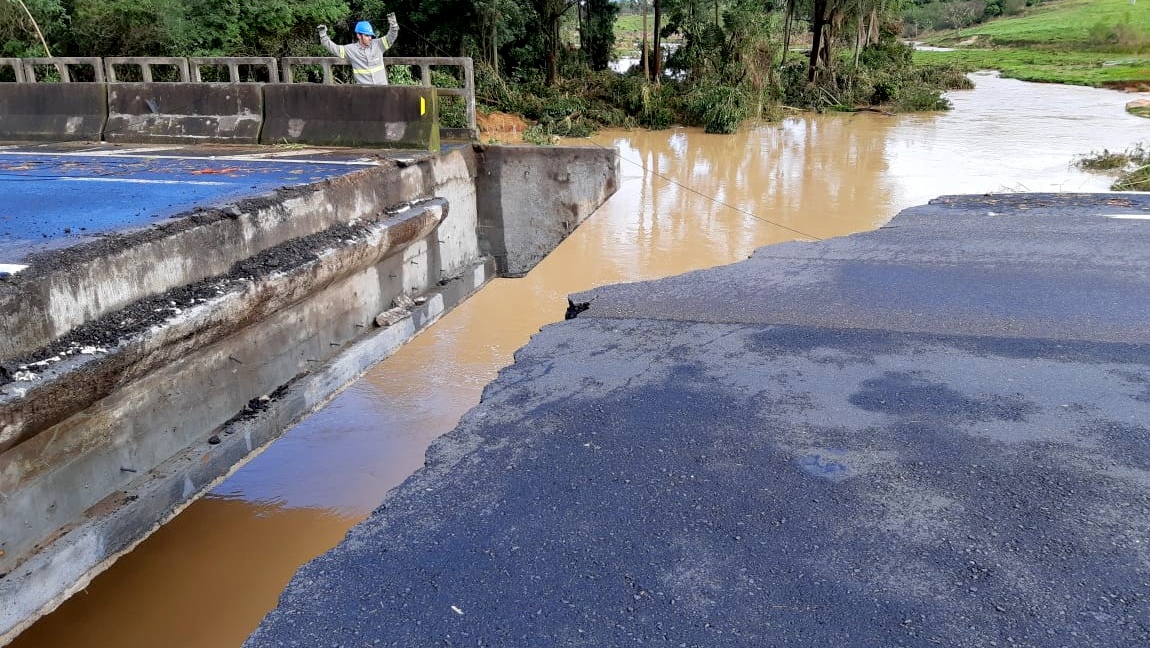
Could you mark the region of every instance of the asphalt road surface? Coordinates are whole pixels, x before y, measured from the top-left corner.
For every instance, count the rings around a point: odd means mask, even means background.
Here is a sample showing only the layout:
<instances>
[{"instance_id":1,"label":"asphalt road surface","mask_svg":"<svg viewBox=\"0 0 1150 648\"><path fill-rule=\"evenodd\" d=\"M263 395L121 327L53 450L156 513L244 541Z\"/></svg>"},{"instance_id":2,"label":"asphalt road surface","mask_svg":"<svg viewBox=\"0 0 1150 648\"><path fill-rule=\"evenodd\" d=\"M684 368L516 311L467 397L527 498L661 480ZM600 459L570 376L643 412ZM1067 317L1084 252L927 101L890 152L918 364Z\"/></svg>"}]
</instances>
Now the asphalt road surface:
<instances>
[{"instance_id":1,"label":"asphalt road surface","mask_svg":"<svg viewBox=\"0 0 1150 648\"><path fill-rule=\"evenodd\" d=\"M430 449L426 467L398 488L336 548L302 568L246 646L973 646L1150 646L1150 225L1149 196L958 196L903 213L882 230L829 241L768 246L746 262L647 283L610 286L571 299L590 306L575 319L544 328L486 390L482 402Z\"/></svg>"}]
</instances>

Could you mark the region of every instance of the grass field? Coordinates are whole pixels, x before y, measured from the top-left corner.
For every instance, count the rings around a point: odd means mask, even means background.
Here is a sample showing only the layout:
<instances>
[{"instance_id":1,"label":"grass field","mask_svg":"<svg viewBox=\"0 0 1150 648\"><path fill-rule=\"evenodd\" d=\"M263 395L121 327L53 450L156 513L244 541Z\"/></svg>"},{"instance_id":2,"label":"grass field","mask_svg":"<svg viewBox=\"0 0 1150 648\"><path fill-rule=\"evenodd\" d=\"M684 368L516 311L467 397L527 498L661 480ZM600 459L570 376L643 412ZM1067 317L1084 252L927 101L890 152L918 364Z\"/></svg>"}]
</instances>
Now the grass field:
<instances>
[{"instance_id":1,"label":"grass field","mask_svg":"<svg viewBox=\"0 0 1150 648\"><path fill-rule=\"evenodd\" d=\"M1150 0L1130 4L1129 0L1064 0L1060 2L1040 5L1023 16L996 20L969 28L938 40L954 42L974 38L995 46L1012 47L1037 47L1076 50L1100 49L1110 51L1127 47L1137 49L1146 47L1150 29ZM1124 42L1106 42L1113 37L1120 37L1125 30L1135 40Z\"/></svg>"},{"instance_id":2,"label":"grass field","mask_svg":"<svg viewBox=\"0 0 1150 648\"><path fill-rule=\"evenodd\" d=\"M1060 2L1041 5L1023 16L1000 19L955 32L935 35L925 40L931 44L956 48L950 52L918 52L915 58L927 62L953 61L972 68L999 69L1006 76L1032 81L1068 83L1080 85L1137 88L1150 88L1150 0L1132 4L1127 0L1064 0Z\"/></svg>"}]
</instances>

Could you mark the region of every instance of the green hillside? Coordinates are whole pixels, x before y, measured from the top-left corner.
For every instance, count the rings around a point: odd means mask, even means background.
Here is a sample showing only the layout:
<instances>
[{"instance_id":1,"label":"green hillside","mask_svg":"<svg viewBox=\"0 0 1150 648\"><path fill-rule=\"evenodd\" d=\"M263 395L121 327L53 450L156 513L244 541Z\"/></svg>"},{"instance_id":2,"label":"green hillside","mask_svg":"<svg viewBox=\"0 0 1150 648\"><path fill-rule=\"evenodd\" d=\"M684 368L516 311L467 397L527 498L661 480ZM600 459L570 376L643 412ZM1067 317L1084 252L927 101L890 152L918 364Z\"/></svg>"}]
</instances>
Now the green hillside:
<instances>
[{"instance_id":1,"label":"green hillside","mask_svg":"<svg viewBox=\"0 0 1150 648\"><path fill-rule=\"evenodd\" d=\"M956 48L951 52L920 52L917 56L925 61L955 61L972 68L999 69L1007 76L1028 80L1095 86L1150 88L1150 0L1130 4L1130 0L1065 0L1039 5L1023 16L998 19L955 32L935 35L927 40L930 44Z\"/></svg>"}]
</instances>

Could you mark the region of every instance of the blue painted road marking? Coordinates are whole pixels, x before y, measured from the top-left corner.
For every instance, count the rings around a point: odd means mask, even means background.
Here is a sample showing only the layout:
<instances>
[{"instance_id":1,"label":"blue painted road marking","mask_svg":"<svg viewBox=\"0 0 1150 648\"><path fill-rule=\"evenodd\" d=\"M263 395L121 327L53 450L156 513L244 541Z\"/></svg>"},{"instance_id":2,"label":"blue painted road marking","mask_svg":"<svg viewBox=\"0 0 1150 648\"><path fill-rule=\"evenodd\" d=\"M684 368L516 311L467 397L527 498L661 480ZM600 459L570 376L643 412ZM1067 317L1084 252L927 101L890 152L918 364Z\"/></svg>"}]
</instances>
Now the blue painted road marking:
<instances>
[{"instance_id":1,"label":"blue painted road marking","mask_svg":"<svg viewBox=\"0 0 1150 648\"><path fill-rule=\"evenodd\" d=\"M372 163L295 160L269 160L218 158L63 153L53 154L0 150L0 263L17 264L30 253L62 248L83 241L86 237L141 228L198 206L209 206L265 193L281 187L306 184L349 173Z\"/></svg>"}]
</instances>

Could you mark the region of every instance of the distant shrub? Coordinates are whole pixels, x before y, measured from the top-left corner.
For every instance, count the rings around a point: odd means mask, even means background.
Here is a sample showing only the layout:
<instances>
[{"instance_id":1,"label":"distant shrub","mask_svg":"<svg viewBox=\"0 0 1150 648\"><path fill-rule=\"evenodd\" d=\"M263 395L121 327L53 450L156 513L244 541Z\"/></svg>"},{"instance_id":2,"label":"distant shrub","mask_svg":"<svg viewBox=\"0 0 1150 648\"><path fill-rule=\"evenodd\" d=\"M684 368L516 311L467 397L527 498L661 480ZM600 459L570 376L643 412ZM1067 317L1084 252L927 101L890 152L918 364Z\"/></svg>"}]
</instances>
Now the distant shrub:
<instances>
[{"instance_id":1,"label":"distant shrub","mask_svg":"<svg viewBox=\"0 0 1150 648\"><path fill-rule=\"evenodd\" d=\"M1002 9L1003 15L1010 16L1021 14L1025 9L1028 3L1024 0L1003 0Z\"/></svg>"},{"instance_id":2,"label":"distant shrub","mask_svg":"<svg viewBox=\"0 0 1150 648\"><path fill-rule=\"evenodd\" d=\"M750 117L747 98L744 92L734 87L711 84L701 84L694 87L684 99L684 112L689 125L702 125L707 133L731 134L737 131L742 122Z\"/></svg>"},{"instance_id":3,"label":"distant shrub","mask_svg":"<svg viewBox=\"0 0 1150 648\"><path fill-rule=\"evenodd\" d=\"M1148 40L1146 33L1131 23L1128 15L1125 21L1115 24L1109 25L1100 21L1089 28L1087 39L1089 44L1095 47L1109 50L1129 52L1138 51L1146 47Z\"/></svg>"},{"instance_id":4,"label":"distant shrub","mask_svg":"<svg viewBox=\"0 0 1150 648\"><path fill-rule=\"evenodd\" d=\"M914 85L902 89L894 101L894 108L899 112L936 111L942 111L949 110L952 106L939 90L922 86Z\"/></svg>"},{"instance_id":5,"label":"distant shrub","mask_svg":"<svg viewBox=\"0 0 1150 648\"><path fill-rule=\"evenodd\" d=\"M1075 162L1075 165L1084 170L1095 171L1112 171L1125 169L1128 166L1130 157L1127 153L1121 152L1113 152L1105 149L1100 152L1095 152L1081 158Z\"/></svg>"}]
</instances>

